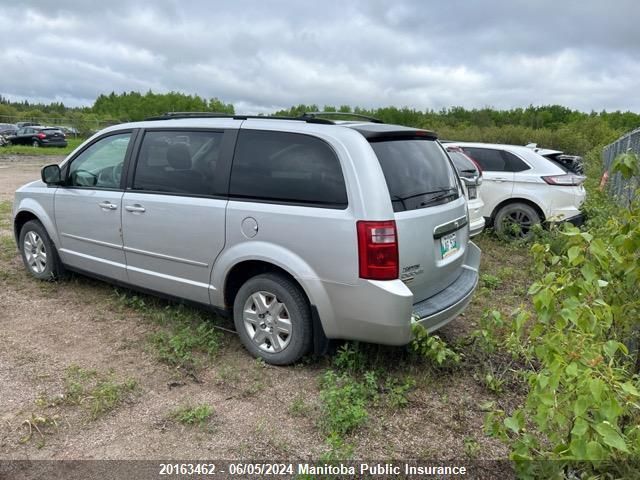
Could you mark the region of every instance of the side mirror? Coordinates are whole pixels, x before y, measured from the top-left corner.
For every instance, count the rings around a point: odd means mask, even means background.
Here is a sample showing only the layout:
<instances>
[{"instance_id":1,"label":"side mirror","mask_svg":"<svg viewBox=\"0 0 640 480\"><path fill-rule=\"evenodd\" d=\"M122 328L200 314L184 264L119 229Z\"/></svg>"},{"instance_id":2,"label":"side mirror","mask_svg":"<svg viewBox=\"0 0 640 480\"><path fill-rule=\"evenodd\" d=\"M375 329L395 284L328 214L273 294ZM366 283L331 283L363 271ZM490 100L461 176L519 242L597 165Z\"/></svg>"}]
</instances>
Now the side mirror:
<instances>
[{"instance_id":1,"label":"side mirror","mask_svg":"<svg viewBox=\"0 0 640 480\"><path fill-rule=\"evenodd\" d=\"M61 185L61 172L60 167L56 164L52 164L46 166L42 168L41 173L41 177L43 182L48 185Z\"/></svg>"}]
</instances>

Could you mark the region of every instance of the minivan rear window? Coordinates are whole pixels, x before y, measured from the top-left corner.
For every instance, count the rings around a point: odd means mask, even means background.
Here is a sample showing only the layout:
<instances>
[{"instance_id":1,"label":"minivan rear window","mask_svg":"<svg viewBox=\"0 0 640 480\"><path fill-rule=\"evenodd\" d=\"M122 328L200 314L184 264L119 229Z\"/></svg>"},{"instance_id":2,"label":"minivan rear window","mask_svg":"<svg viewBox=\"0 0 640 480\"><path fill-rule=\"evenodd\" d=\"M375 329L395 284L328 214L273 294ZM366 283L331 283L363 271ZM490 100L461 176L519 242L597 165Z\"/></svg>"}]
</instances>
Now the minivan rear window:
<instances>
[{"instance_id":1,"label":"minivan rear window","mask_svg":"<svg viewBox=\"0 0 640 480\"><path fill-rule=\"evenodd\" d=\"M378 159L383 171L393 206L395 212L428 207L449 202L459 197L456 173L441 146L435 141L431 139L400 138L371 140L371 145Z\"/></svg>"}]
</instances>

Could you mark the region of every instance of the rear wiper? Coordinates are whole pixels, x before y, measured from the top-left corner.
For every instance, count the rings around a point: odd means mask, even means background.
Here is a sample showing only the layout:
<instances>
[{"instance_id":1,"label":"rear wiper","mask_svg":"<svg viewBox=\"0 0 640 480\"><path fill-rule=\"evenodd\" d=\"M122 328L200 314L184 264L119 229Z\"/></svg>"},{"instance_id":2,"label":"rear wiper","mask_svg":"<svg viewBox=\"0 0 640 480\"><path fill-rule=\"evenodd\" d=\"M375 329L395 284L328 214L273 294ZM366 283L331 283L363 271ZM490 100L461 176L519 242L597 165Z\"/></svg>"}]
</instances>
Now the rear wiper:
<instances>
[{"instance_id":1,"label":"rear wiper","mask_svg":"<svg viewBox=\"0 0 640 480\"><path fill-rule=\"evenodd\" d=\"M426 195L430 195L442 193L446 193L453 192L457 191L457 188L453 187L445 187L447 188L442 188L440 189L427 192L424 192L404 197L400 197L396 195L392 196L394 197L398 200L402 201L421 196Z\"/></svg>"}]
</instances>

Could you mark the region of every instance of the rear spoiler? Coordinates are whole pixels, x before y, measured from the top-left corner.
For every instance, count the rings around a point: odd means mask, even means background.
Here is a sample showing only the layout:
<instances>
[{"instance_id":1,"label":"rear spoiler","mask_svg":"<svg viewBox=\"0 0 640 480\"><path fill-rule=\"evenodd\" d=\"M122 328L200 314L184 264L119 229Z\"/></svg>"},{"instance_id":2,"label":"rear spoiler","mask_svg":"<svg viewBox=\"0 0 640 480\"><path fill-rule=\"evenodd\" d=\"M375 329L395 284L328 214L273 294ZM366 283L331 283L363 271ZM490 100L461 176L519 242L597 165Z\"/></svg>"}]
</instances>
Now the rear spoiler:
<instances>
[{"instance_id":1,"label":"rear spoiler","mask_svg":"<svg viewBox=\"0 0 640 480\"><path fill-rule=\"evenodd\" d=\"M424 139L435 140L438 138L436 133L432 131L419 129L415 129L389 130L373 129L358 127L351 127L360 133L369 141L397 140L400 139Z\"/></svg>"}]
</instances>

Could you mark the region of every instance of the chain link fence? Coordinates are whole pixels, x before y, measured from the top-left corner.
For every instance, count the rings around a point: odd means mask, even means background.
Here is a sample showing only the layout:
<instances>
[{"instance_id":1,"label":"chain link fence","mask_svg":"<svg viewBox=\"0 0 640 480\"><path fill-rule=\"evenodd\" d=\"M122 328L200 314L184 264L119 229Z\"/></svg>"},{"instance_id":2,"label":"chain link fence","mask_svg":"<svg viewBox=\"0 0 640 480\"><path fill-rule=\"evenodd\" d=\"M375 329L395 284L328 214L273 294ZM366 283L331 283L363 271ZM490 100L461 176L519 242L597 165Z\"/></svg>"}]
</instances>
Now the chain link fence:
<instances>
[{"instance_id":1,"label":"chain link fence","mask_svg":"<svg viewBox=\"0 0 640 480\"><path fill-rule=\"evenodd\" d=\"M637 195L640 187L640 183L636 177L629 180L625 180L620 173L611 174L611 167L616 157L621 154L626 153L634 153L640 156L640 127L624 135L614 142L604 147L602 155L604 170L604 174L607 178L607 191L622 203L629 205Z\"/></svg>"}]
</instances>

